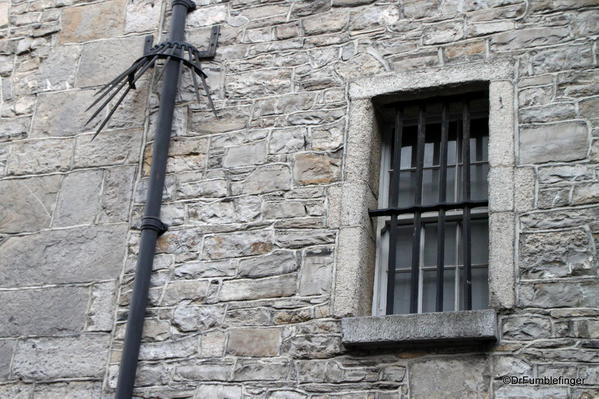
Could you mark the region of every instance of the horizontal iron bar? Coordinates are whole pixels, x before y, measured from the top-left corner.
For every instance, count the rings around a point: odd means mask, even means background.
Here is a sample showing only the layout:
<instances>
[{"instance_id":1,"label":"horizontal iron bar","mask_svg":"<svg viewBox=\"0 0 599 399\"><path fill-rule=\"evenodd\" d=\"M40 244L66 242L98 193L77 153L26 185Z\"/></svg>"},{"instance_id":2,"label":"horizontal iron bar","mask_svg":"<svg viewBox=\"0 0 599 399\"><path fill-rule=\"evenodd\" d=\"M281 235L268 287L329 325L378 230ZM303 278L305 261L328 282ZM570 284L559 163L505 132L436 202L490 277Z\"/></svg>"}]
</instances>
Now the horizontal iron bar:
<instances>
[{"instance_id":1,"label":"horizontal iron bar","mask_svg":"<svg viewBox=\"0 0 599 399\"><path fill-rule=\"evenodd\" d=\"M455 203L439 203L431 205L418 205L409 207L376 209L377 210L369 210L369 216L372 217L389 216L409 213L435 211L443 209L446 210L452 209L481 207L488 206L488 200L471 200Z\"/></svg>"}]
</instances>

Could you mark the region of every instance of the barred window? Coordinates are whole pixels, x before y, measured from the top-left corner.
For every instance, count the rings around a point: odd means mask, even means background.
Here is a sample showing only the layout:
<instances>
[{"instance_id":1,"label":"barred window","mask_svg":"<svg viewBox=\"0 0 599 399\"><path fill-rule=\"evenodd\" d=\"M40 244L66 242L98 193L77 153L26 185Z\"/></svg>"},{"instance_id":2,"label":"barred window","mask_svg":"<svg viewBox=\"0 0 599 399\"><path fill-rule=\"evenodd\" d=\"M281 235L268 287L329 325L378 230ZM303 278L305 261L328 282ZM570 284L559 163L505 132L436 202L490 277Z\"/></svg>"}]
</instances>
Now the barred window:
<instances>
[{"instance_id":1,"label":"barred window","mask_svg":"<svg viewBox=\"0 0 599 399\"><path fill-rule=\"evenodd\" d=\"M370 210L370 216L376 219L377 233L377 288L374 303L376 314L416 313L481 309L488 307L488 191L487 183L488 165L488 117L489 111L488 90L479 89L466 93L404 101L389 96L376 102L378 120L383 136L379 190L379 209Z\"/></svg>"}]
</instances>

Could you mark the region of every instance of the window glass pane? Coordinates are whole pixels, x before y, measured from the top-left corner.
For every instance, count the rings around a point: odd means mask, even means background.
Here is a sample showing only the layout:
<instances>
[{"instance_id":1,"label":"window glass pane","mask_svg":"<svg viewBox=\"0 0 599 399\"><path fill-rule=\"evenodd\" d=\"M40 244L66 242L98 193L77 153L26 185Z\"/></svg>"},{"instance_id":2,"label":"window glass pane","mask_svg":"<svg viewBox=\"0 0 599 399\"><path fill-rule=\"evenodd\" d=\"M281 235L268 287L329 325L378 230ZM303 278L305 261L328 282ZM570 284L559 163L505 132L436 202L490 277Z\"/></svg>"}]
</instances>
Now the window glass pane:
<instances>
[{"instance_id":1,"label":"window glass pane","mask_svg":"<svg viewBox=\"0 0 599 399\"><path fill-rule=\"evenodd\" d=\"M397 231L396 256L396 269L405 268L411 268L411 263L412 255L411 257L412 246L411 239L413 231L413 227L410 225L406 226L399 226Z\"/></svg>"},{"instance_id":2,"label":"window glass pane","mask_svg":"<svg viewBox=\"0 0 599 399\"><path fill-rule=\"evenodd\" d=\"M423 299L422 310L424 312L434 312L436 307L436 271L424 271L423 276L423 288L422 301Z\"/></svg>"},{"instance_id":3,"label":"window glass pane","mask_svg":"<svg viewBox=\"0 0 599 399\"><path fill-rule=\"evenodd\" d=\"M472 309L484 309L488 308L488 267L483 267L481 268L472 268Z\"/></svg>"},{"instance_id":4,"label":"window glass pane","mask_svg":"<svg viewBox=\"0 0 599 399\"><path fill-rule=\"evenodd\" d=\"M423 257L424 266L437 266L437 247L438 223L427 223L425 226L425 236L424 259ZM444 262L445 265L455 265L456 259L455 260L456 252L456 236L455 232L457 223L445 221Z\"/></svg>"},{"instance_id":5,"label":"window glass pane","mask_svg":"<svg viewBox=\"0 0 599 399\"><path fill-rule=\"evenodd\" d=\"M471 200L484 200L488 199L488 183L487 176L489 171L489 167L487 163L480 165L473 165L470 167L471 193Z\"/></svg>"},{"instance_id":6,"label":"window glass pane","mask_svg":"<svg viewBox=\"0 0 599 399\"><path fill-rule=\"evenodd\" d=\"M399 314L403 314L410 313L410 273L406 272L401 272L396 274L395 288L394 307L394 313Z\"/></svg>"},{"instance_id":7,"label":"window glass pane","mask_svg":"<svg viewBox=\"0 0 599 399\"><path fill-rule=\"evenodd\" d=\"M488 219L475 219L471 221L471 243L472 241L471 250L471 258L472 264L488 264Z\"/></svg>"},{"instance_id":8,"label":"window glass pane","mask_svg":"<svg viewBox=\"0 0 599 399\"><path fill-rule=\"evenodd\" d=\"M438 203L439 176L438 169L433 170L429 169L423 171L422 202L423 205L430 205Z\"/></svg>"}]
</instances>

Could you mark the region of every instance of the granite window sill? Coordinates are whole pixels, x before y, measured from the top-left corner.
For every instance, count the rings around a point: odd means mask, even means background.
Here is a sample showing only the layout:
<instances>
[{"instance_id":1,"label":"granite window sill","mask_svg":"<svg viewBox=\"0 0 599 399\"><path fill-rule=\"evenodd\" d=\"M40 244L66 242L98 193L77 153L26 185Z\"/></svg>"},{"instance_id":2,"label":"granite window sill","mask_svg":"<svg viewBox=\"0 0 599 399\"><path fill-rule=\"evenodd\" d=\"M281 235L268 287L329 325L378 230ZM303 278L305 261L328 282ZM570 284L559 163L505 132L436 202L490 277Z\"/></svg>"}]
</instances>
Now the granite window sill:
<instances>
[{"instance_id":1,"label":"granite window sill","mask_svg":"<svg viewBox=\"0 0 599 399\"><path fill-rule=\"evenodd\" d=\"M342 318L342 343L347 346L386 346L408 344L419 344L453 342L492 342L497 340L497 317L494 309L481 310L414 314Z\"/></svg>"}]
</instances>

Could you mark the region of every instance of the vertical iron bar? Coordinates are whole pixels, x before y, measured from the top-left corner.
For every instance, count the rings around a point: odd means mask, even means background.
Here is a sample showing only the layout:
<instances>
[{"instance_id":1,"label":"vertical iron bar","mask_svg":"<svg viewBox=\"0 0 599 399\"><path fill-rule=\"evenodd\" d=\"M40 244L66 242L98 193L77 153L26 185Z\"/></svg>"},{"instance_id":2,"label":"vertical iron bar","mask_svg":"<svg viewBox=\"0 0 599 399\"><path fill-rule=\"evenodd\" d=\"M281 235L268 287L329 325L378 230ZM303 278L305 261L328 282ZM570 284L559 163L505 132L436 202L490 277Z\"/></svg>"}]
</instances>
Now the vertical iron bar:
<instances>
[{"instance_id":1,"label":"vertical iron bar","mask_svg":"<svg viewBox=\"0 0 599 399\"><path fill-rule=\"evenodd\" d=\"M439 210L437 230L437 270L436 281L437 287L436 296L436 311L439 312L443 311L444 281L445 226L445 209ZM448 136L449 124L447 112L447 104L443 103L442 108L441 135L441 140L439 158L439 195L438 197L439 203L445 203L446 199L447 171L447 158Z\"/></svg>"},{"instance_id":2,"label":"vertical iron bar","mask_svg":"<svg viewBox=\"0 0 599 399\"><path fill-rule=\"evenodd\" d=\"M401 153L403 134L403 127L402 112L398 108L395 115L395 126L393 148L393 154L391 166L391 178L389 194L389 206L398 206L401 159ZM386 314L393 314L394 308L395 275L397 256L397 231L398 227L396 214L391 217L389 236L388 270L387 279L387 287Z\"/></svg>"},{"instance_id":3,"label":"vertical iron bar","mask_svg":"<svg viewBox=\"0 0 599 399\"><path fill-rule=\"evenodd\" d=\"M417 313L418 307L418 282L420 254L420 249L421 211L416 211L414 215L414 227L412 237L412 263L410 283L411 284L410 297L410 313ZM425 139L425 113L424 106L421 105L419 109L417 144L417 152L416 173L414 197L414 205L421 205L422 199L422 188Z\"/></svg>"},{"instance_id":4,"label":"vertical iron bar","mask_svg":"<svg viewBox=\"0 0 599 399\"><path fill-rule=\"evenodd\" d=\"M139 252L135 275L134 286L129 309L124 345L119 372L116 393L116 399L131 399L133 391L146 308L156 242L159 232L154 228L142 228ZM159 220L162 199L174 109L177 92L180 64L179 60L169 60L166 65L165 80L161 91L158 123L153 146L153 154L147 198L144 211L144 218ZM170 41L184 41L186 15L196 7L192 0L174 0Z\"/></svg>"},{"instance_id":5,"label":"vertical iron bar","mask_svg":"<svg viewBox=\"0 0 599 399\"><path fill-rule=\"evenodd\" d=\"M472 287L471 256L471 237L470 214L470 208L466 205L463 209L463 253L464 271L465 275L464 280L464 306L465 310L472 310ZM462 184L463 194L463 201L470 201L470 123L469 104L465 102L463 108L463 131L462 152L463 174Z\"/></svg>"}]
</instances>

